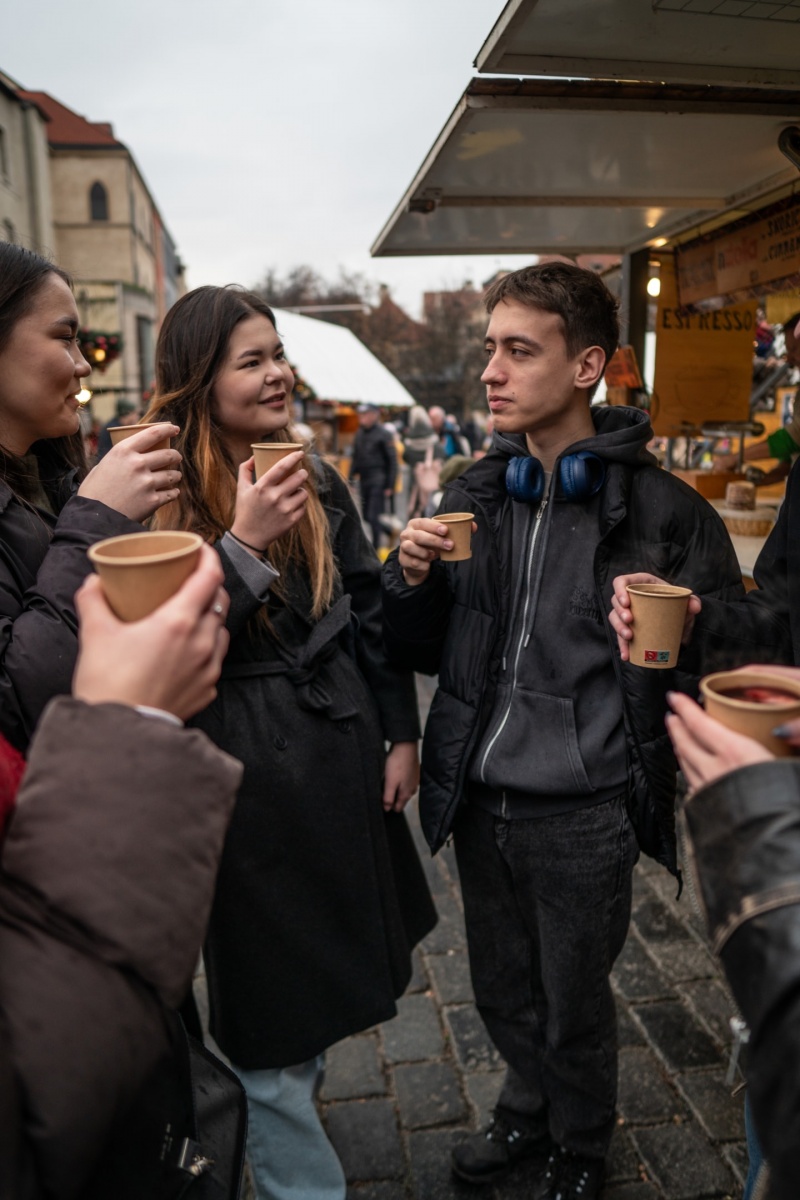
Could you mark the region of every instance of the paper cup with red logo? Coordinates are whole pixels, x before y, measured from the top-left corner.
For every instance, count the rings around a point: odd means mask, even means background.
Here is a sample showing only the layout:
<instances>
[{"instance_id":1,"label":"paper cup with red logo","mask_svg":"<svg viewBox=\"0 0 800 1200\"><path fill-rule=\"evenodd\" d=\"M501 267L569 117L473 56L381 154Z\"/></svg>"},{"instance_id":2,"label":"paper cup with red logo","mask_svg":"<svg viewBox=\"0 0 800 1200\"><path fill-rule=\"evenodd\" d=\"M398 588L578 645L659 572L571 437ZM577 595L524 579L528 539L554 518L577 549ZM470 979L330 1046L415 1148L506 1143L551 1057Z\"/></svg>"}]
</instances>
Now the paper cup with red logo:
<instances>
[{"instance_id":1,"label":"paper cup with red logo","mask_svg":"<svg viewBox=\"0 0 800 1200\"><path fill-rule=\"evenodd\" d=\"M441 551L440 558L444 561L461 561L471 558L472 554L471 547L472 525L475 515L471 513L448 513L443 515L436 515L435 520L448 526L448 536L453 542L453 549L449 551Z\"/></svg>"},{"instance_id":2,"label":"paper cup with red logo","mask_svg":"<svg viewBox=\"0 0 800 1200\"><path fill-rule=\"evenodd\" d=\"M269 443L255 444L251 446L255 460L255 476L257 480L286 455L304 449L303 443Z\"/></svg>"},{"instance_id":3,"label":"paper cup with red logo","mask_svg":"<svg viewBox=\"0 0 800 1200\"><path fill-rule=\"evenodd\" d=\"M733 731L755 739L775 756L784 757L792 754L793 750L786 742L772 735L772 730L785 723L800 718L800 684L789 677L770 673L766 667L762 670L754 669L741 669L715 673L700 680L700 690L707 714Z\"/></svg>"},{"instance_id":4,"label":"paper cup with red logo","mask_svg":"<svg viewBox=\"0 0 800 1200\"><path fill-rule=\"evenodd\" d=\"M667 669L675 666L678 658L691 589L672 585L643 583L628 586L633 622L632 627L633 639L629 644L630 662L639 666L656 669Z\"/></svg>"}]
</instances>

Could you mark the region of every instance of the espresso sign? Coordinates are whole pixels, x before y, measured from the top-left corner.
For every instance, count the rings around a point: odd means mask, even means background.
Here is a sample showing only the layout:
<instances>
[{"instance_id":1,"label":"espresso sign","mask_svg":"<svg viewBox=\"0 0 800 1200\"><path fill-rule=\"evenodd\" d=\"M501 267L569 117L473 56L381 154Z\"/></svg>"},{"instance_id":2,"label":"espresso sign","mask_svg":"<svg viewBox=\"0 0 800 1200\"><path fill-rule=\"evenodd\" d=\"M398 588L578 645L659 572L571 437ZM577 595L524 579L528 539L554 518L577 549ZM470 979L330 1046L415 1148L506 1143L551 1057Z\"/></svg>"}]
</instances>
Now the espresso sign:
<instances>
[{"instance_id":1,"label":"espresso sign","mask_svg":"<svg viewBox=\"0 0 800 1200\"><path fill-rule=\"evenodd\" d=\"M748 419L755 323L755 303L728 307L706 312L688 312L679 305L676 279L670 259L664 259L661 270L661 289L657 314L655 379L651 410L651 420L655 433L661 436L681 436L687 426L699 426L706 422L744 421Z\"/></svg>"}]
</instances>

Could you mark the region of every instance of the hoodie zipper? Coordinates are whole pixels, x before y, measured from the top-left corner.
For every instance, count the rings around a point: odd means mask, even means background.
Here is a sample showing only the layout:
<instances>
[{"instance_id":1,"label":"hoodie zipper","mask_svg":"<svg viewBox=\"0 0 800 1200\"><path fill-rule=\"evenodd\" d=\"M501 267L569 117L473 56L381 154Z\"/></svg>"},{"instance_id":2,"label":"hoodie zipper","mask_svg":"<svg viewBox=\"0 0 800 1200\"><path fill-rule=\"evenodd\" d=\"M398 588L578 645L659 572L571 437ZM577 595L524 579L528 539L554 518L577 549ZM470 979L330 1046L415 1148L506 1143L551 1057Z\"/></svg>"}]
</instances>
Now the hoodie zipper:
<instances>
[{"instance_id":1,"label":"hoodie zipper","mask_svg":"<svg viewBox=\"0 0 800 1200\"><path fill-rule=\"evenodd\" d=\"M490 753L503 731L510 715L517 680L519 663L522 651L531 635L526 633L528 614L532 595L531 582L531 574L534 558L534 553L542 520L548 504L548 498L543 498L536 513L534 526L529 541L526 569L526 591L519 638L514 660L512 684L508 704L495 733L488 744L481 763L480 774L481 780L485 783L485 770ZM502 662L503 671L507 670L507 661L504 654ZM503 808L505 812L506 798L503 794Z\"/></svg>"}]
</instances>

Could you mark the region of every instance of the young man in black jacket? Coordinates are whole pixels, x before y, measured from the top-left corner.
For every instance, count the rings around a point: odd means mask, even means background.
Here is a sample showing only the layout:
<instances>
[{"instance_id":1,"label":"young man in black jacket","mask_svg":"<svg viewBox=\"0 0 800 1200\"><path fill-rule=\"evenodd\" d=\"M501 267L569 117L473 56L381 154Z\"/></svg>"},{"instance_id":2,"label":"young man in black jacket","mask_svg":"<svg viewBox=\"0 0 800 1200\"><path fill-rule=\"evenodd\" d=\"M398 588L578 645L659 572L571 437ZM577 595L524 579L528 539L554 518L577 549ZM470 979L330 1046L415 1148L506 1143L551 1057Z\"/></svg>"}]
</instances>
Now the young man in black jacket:
<instances>
[{"instance_id":1,"label":"young man in black jacket","mask_svg":"<svg viewBox=\"0 0 800 1200\"><path fill-rule=\"evenodd\" d=\"M536 1197L599 1197L616 1103L616 1025L609 973L627 935L636 844L676 871L673 813L675 765L664 726L665 694L676 673L621 664L606 620L613 576L632 570L647 570L727 600L742 595L740 574L727 533L717 515L700 496L660 469L645 447L652 434L646 414L630 409L590 407L590 399L619 340L615 301L596 274L559 261L511 273L489 289L484 381L496 432L492 451L446 489L441 511L474 512L473 557L455 564L438 561L450 540L437 518L411 520L384 572L385 632L391 653L418 670L440 675L425 735L420 799L423 828L435 853L452 829L460 873L476 1004L509 1068L491 1128L455 1149L455 1174L474 1182L493 1181L524 1157L539 1161Z\"/></svg>"}]
</instances>

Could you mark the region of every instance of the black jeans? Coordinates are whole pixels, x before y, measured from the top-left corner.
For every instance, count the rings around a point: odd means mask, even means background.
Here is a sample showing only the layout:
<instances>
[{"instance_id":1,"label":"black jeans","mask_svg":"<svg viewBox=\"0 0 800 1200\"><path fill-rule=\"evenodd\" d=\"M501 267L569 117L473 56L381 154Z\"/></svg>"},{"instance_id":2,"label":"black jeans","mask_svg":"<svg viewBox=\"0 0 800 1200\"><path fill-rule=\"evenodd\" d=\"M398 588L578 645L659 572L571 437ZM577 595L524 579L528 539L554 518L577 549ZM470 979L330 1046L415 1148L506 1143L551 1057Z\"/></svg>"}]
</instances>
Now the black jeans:
<instances>
[{"instance_id":1,"label":"black jeans","mask_svg":"<svg viewBox=\"0 0 800 1200\"><path fill-rule=\"evenodd\" d=\"M505 820L469 803L461 810L454 828L454 841L463 895L472 978L478 1008L490 1036L509 1067L498 1108L533 1131L548 1129L555 1142L573 1152L595 1157L606 1155L614 1125L617 1088L617 1042L615 1008L609 981L610 970L626 939L631 909L631 874L639 852L622 796L608 802L565 814L534 819Z\"/></svg>"}]
</instances>

